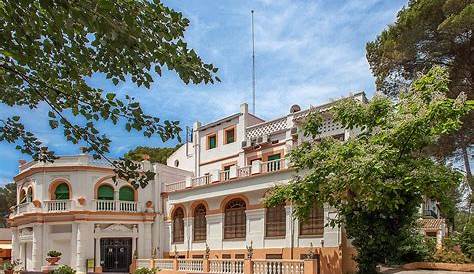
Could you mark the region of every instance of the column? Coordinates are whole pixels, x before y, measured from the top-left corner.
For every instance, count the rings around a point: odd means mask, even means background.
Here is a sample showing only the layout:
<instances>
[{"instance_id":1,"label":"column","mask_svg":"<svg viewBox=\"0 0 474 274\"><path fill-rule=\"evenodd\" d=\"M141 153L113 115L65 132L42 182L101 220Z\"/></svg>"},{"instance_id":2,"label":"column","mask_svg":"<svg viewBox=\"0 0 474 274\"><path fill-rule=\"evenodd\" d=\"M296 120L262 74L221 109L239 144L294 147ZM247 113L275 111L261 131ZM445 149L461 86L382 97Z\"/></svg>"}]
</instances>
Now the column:
<instances>
[{"instance_id":1,"label":"column","mask_svg":"<svg viewBox=\"0 0 474 274\"><path fill-rule=\"evenodd\" d=\"M134 257L137 252L138 254L138 250L136 253L137 245L137 236L138 232L136 224L135 226L134 224L132 230L134 237L133 235L132 242L132 255L133 259L135 259Z\"/></svg>"},{"instance_id":2,"label":"column","mask_svg":"<svg viewBox=\"0 0 474 274\"><path fill-rule=\"evenodd\" d=\"M35 271L41 271L42 261L42 234L43 236L42 229L42 225L40 224L33 224L32 245L32 269Z\"/></svg>"},{"instance_id":3,"label":"column","mask_svg":"<svg viewBox=\"0 0 474 274\"><path fill-rule=\"evenodd\" d=\"M100 243L100 239L101 238L97 237L95 239L95 272L99 272L97 271L101 269L101 260Z\"/></svg>"},{"instance_id":4,"label":"column","mask_svg":"<svg viewBox=\"0 0 474 274\"><path fill-rule=\"evenodd\" d=\"M146 258L151 258L152 241L151 228L151 223L149 222L145 223L144 224L144 252L143 256Z\"/></svg>"},{"instance_id":5,"label":"column","mask_svg":"<svg viewBox=\"0 0 474 274\"><path fill-rule=\"evenodd\" d=\"M12 230L12 258L13 260L20 259L21 259L20 247L19 236L19 231L17 227L13 227L11 228Z\"/></svg>"},{"instance_id":6,"label":"column","mask_svg":"<svg viewBox=\"0 0 474 274\"><path fill-rule=\"evenodd\" d=\"M286 228L285 243L285 247L291 248L292 246L292 238L294 231L294 226L293 228L294 222L293 224L292 208L289 204L288 206L285 206L286 218Z\"/></svg>"},{"instance_id":7,"label":"column","mask_svg":"<svg viewBox=\"0 0 474 274\"><path fill-rule=\"evenodd\" d=\"M138 241L137 246L138 254L138 258L146 258L146 257L144 253L145 252L144 245L145 234L144 231L145 230L144 225L143 223L139 223L138 226Z\"/></svg>"},{"instance_id":8,"label":"column","mask_svg":"<svg viewBox=\"0 0 474 274\"><path fill-rule=\"evenodd\" d=\"M82 223L77 223L77 238L76 259L76 270L78 274L81 273L86 273L85 264L85 246L84 242L85 242L88 235L84 234L84 224Z\"/></svg>"}]
</instances>

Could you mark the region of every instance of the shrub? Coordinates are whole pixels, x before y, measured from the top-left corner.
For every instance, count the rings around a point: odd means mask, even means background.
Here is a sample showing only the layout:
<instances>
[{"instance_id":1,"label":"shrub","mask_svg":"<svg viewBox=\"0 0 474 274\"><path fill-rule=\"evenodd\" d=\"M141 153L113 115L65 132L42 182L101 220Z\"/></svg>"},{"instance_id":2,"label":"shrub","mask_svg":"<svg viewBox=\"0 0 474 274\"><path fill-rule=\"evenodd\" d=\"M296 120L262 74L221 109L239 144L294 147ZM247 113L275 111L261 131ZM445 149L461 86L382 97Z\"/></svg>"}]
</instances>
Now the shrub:
<instances>
[{"instance_id":1,"label":"shrub","mask_svg":"<svg viewBox=\"0 0 474 274\"><path fill-rule=\"evenodd\" d=\"M474 261L474 221L471 220L470 222L466 224L461 234L460 235L460 246L463 253L470 258L471 261Z\"/></svg>"},{"instance_id":2,"label":"shrub","mask_svg":"<svg viewBox=\"0 0 474 274\"><path fill-rule=\"evenodd\" d=\"M433 257L433 261L437 262L446 263L456 263L460 264L465 263L469 263L470 261L468 257L464 254L462 252L460 248L454 248L450 250L444 248L439 250L435 253Z\"/></svg>"},{"instance_id":3,"label":"shrub","mask_svg":"<svg viewBox=\"0 0 474 274\"><path fill-rule=\"evenodd\" d=\"M156 268L149 268L145 267L141 267L136 269L135 274L154 274L159 270Z\"/></svg>"},{"instance_id":4,"label":"shrub","mask_svg":"<svg viewBox=\"0 0 474 274\"><path fill-rule=\"evenodd\" d=\"M58 268L52 271L53 273L54 274L75 274L76 272L77 271L67 265L60 265Z\"/></svg>"},{"instance_id":5,"label":"shrub","mask_svg":"<svg viewBox=\"0 0 474 274\"><path fill-rule=\"evenodd\" d=\"M9 261L5 261L2 266L2 269L5 270L12 270L13 268L13 264Z\"/></svg>"},{"instance_id":6,"label":"shrub","mask_svg":"<svg viewBox=\"0 0 474 274\"><path fill-rule=\"evenodd\" d=\"M404 237L399 247L393 254L388 262L390 264L400 264L412 262L425 261L429 261L436 249L436 244L435 239L430 238L423 235L417 230L413 230Z\"/></svg>"},{"instance_id":7,"label":"shrub","mask_svg":"<svg viewBox=\"0 0 474 274\"><path fill-rule=\"evenodd\" d=\"M53 250L50 250L47 254L47 256L52 257L59 257L63 254L61 252Z\"/></svg>"}]
</instances>

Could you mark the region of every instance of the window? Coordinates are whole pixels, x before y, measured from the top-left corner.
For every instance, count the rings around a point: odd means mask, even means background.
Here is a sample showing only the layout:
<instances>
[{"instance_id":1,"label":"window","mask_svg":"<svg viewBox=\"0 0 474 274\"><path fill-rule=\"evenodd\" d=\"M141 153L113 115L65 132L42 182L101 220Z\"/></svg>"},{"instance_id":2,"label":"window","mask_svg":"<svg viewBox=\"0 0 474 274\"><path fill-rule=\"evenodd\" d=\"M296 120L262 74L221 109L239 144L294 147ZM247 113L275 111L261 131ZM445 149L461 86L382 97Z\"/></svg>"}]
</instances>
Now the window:
<instances>
[{"instance_id":1,"label":"window","mask_svg":"<svg viewBox=\"0 0 474 274\"><path fill-rule=\"evenodd\" d=\"M310 211L309 215L306 220L300 222L300 235L315 236L322 236L324 231L324 210L322 207L315 205Z\"/></svg>"},{"instance_id":2,"label":"window","mask_svg":"<svg viewBox=\"0 0 474 274\"><path fill-rule=\"evenodd\" d=\"M193 236L193 240L196 241L205 241L206 239L206 228L207 224L206 219L206 210L205 205L201 204L196 207L194 211L193 230L194 235Z\"/></svg>"},{"instance_id":3,"label":"window","mask_svg":"<svg viewBox=\"0 0 474 274\"><path fill-rule=\"evenodd\" d=\"M124 201L134 201L135 199L135 195L134 191L131 187L125 186L121 188L120 187L119 194L119 200Z\"/></svg>"},{"instance_id":4,"label":"window","mask_svg":"<svg viewBox=\"0 0 474 274\"><path fill-rule=\"evenodd\" d=\"M177 208L174 214L173 219L173 242L176 243L183 243L184 241L184 212L182 208Z\"/></svg>"},{"instance_id":5,"label":"window","mask_svg":"<svg viewBox=\"0 0 474 274\"><path fill-rule=\"evenodd\" d=\"M286 211L284 205L279 205L279 206L268 208L266 209L265 228L265 237L280 237L285 236L286 232Z\"/></svg>"},{"instance_id":6,"label":"window","mask_svg":"<svg viewBox=\"0 0 474 274\"><path fill-rule=\"evenodd\" d=\"M69 186L65 183L61 183L56 187L54 195L56 200L66 200L70 199L69 190Z\"/></svg>"},{"instance_id":7,"label":"window","mask_svg":"<svg viewBox=\"0 0 474 274\"><path fill-rule=\"evenodd\" d=\"M33 191L32 187L29 187L27 191L27 196L26 198L27 202L32 202L33 200Z\"/></svg>"},{"instance_id":8,"label":"window","mask_svg":"<svg viewBox=\"0 0 474 274\"><path fill-rule=\"evenodd\" d=\"M225 209L224 232L224 239L241 239L246 237L246 217L245 215L246 205L244 201L240 199L234 199L227 203Z\"/></svg>"},{"instance_id":9,"label":"window","mask_svg":"<svg viewBox=\"0 0 474 274\"><path fill-rule=\"evenodd\" d=\"M25 203L26 203L26 194L25 190L22 189L20 192L19 201L20 204Z\"/></svg>"},{"instance_id":10,"label":"window","mask_svg":"<svg viewBox=\"0 0 474 274\"><path fill-rule=\"evenodd\" d=\"M98 190L98 194L97 199L100 200L114 200L114 188L108 185L101 185Z\"/></svg>"},{"instance_id":11,"label":"window","mask_svg":"<svg viewBox=\"0 0 474 274\"><path fill-rule=\"evenodd\" d=\"M207 149L212 149L217 147L217 136L216 134L212 134L207 137Z\"/></svg>"},{"instance_id":12,"label":"window","mask_svg":"<svg viewBox=\"0 0 474 274\"><path fill-rule=\"evenodd\" d=\"M227 144L235 142L235 129L234 127L226 130L225 131L225 144Z\"/></svg>"}]
</instances>

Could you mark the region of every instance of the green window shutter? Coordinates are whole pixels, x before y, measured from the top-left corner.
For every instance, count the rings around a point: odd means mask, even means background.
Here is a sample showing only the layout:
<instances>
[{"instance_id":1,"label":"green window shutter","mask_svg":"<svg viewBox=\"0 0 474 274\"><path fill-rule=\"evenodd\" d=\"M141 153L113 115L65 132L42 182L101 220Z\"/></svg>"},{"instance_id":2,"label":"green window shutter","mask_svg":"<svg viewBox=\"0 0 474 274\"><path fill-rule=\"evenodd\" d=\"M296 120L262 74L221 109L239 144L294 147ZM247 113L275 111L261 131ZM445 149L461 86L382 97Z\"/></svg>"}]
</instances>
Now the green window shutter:
<instances>
[{"instance_id":1,"label":"green window shutter","mask_svg":"<svg viewBox=\"0 0 474 274\"><path fill-rule=\"evenodd\" d=\"M268 161L270 161L277 160L281 158L280 154L273 154L275 155L268 156Z\"/></svg>"},{"instance_id":2,"label":"green window shutter","mask_svg":"<svg viewBox=\"0 0 474 274\"><path fill-rule=\"evenodd\" d=\"M105 185L103 185L99 187L98 192L98 200L114 200L114 190L111 186Z\"/></svg>"},{"instance_id":3,"label":"green window shutter","mask_svg":"<svg viewBox=\"0 0 474 274\"><path fill-rule=\"evenodd\" d=\"M132 188L128 187L122 187L119 191L119 200L124 201L134 201L134 192Z\"/></svg>"},{"instance_id":4,"label":"green window shutter","mask_svg":"<svg viewBox=\"0 0 474 274\"><path fill-rule=\"evenodd\" d=\"M61 183L63 184L58 185L55 190L55 199L58 200L66 200L70 198L69 192L69 188L67 184L65 183Z\"/></svg>"}]
</instances>

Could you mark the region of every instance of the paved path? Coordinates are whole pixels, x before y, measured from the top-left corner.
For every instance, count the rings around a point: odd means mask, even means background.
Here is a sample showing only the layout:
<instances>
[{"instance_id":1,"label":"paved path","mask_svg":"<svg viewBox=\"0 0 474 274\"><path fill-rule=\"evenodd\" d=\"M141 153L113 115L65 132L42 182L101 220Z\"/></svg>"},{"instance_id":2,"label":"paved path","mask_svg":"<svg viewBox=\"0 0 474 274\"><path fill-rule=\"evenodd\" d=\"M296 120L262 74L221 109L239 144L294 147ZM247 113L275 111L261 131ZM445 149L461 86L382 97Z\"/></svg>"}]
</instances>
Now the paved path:
<instances>
[{"instance_id":1,"label":"paved path","mask_svg":"<svg viewBox=\"0 0 474 274\"><path fill-rule=\"evenodd\" d=\"M472 274L472 272L464 272L450 271L430 270L389 270L382 273L387 274Z\"/></svg>"}]
</instances>

